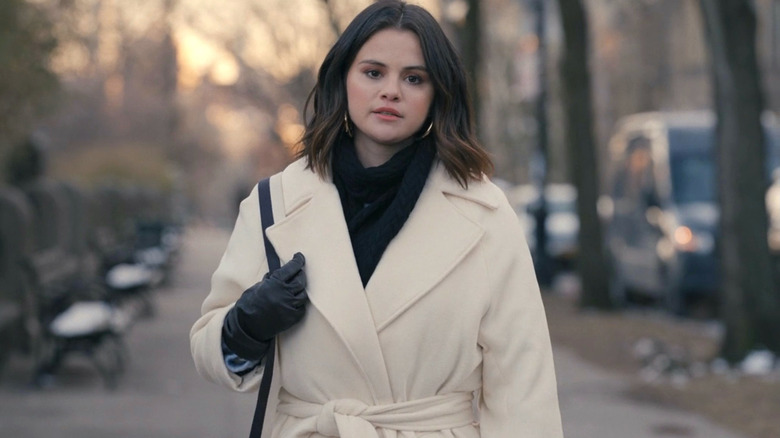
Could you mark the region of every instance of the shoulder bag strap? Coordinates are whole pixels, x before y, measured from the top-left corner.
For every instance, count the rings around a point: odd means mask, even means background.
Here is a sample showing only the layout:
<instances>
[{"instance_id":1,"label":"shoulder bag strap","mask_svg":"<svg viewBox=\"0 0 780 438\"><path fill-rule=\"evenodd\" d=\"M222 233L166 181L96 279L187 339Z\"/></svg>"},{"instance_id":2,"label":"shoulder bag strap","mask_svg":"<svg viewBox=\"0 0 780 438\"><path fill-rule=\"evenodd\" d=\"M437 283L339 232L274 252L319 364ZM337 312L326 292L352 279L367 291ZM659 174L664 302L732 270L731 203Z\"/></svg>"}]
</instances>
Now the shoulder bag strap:
<instances>
[{"instance_id":1,"label":"shoulder bag strap","mask_svg":"<svg viewBox=\"0 0 780 438\"><path fill-rule=\"evenodd\" d=\"M250 438L260 438L263 427L265 413L269 396L274 365L275 349L275 338L272 338L265 360L264 370L258 394L258 398L250 431ZM258 184L259 203L264 245L268 263L269 272L273 272L280 267L280 261L278 255L266 236L266 229L274 223L270 190L270 178L262 179Z\"/></svg>"}]
</instances>

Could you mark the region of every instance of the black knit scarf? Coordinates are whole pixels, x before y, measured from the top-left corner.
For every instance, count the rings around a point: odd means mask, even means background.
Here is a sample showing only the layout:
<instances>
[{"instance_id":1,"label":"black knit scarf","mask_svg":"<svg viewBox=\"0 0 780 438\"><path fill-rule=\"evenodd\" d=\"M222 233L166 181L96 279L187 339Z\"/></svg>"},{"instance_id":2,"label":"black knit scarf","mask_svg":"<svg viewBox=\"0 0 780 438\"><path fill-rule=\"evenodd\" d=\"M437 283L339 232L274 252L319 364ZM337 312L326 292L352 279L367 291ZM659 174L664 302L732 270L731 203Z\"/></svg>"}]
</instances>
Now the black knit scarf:
<instances>
[{"instance_id":1,"label":"black knit scarf","mask_svg":"<svg viewBox=\"0 0 780 438\"><path fill-rule=\"evenodd\" d=\"M376 167L364 168L358 158L351 138L334 147L332 163L333 179L339 193L345 218L347 222L353 250L363 285L365 287L389 243L401 229L415 205L425 184L435 156L435 147L429 139L421 140L399 151L388 162Z\"/></svg>"}]
</instances>

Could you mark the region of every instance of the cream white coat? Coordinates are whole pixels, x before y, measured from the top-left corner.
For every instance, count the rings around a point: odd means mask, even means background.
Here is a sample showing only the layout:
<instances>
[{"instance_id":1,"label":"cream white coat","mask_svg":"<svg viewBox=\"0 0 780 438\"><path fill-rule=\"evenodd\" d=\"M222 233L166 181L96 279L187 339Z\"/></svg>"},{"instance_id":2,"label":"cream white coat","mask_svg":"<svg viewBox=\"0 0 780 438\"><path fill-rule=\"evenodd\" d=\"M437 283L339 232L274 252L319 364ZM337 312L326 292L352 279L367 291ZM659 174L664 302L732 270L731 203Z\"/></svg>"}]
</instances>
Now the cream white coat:
<instances>
[{"instance_id":1,"label":"cream white coat","mask_svg":"<svg viewBox=\"0 0 780 438\"><path fill-rule=\"evenodd\" d=\"M284 264L296 251L305 254L310 303L304 321L278 336L277 363L268 417L273 419L273 438L340 436L348 438L380 437L535 438L562 438L554 365L546 319L530 255L518 220L501 191L487 180L469 184L467 191L450 178L442 165L437 162L409 219L388 247L365 289L361 283L335 185L308 170L300 160L270 180L276 223L266 232ZM257 390L263 367L241 378L225 368L219 345L224 316L244 290L261 279L267 270L260 225L257 188L241 204L239 216L225 253L212 279L212 288L191 331L191 349L197 369L207 379L239 391ZM463 425L463 399L469 407L472 393L478 397L478 420L470 416ZM450 419L447 410L462 411ZM275 409L280 396L285 406Z\"/></svg>"}]
</instances>

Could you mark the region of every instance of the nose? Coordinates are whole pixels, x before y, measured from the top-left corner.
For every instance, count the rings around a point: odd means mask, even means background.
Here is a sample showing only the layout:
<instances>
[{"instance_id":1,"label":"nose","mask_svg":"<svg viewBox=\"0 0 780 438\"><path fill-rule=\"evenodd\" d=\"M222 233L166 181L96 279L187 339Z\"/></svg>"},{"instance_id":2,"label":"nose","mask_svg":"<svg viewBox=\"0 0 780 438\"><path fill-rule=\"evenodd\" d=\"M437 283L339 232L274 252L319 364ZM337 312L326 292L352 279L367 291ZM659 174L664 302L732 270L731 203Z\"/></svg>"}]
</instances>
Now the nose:
<instances>
[{"instance_id":1,"label":"nose","mask_svg":"<svg viewBox=\"0 0 780 438\"><path fill-rule=\"evenodd\" d=\"M382 98L392 101L396 101L400 99L400 88L398 84L394 81L389 80L384 83L382 88L381 93Z\"/></svg>"}]
</instances>

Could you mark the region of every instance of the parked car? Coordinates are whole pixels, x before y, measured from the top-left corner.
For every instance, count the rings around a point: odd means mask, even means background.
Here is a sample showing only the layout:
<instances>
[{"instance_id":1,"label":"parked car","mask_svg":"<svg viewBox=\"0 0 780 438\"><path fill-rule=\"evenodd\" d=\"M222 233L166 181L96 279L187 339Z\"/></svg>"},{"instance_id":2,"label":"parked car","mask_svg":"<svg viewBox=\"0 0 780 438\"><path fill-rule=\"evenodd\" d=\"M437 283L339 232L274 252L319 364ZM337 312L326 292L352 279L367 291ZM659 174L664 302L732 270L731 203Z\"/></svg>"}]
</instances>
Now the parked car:
<instances>
[{"instance_id":1,"label":"parked car","mask_svg":"<svg viewBox=\"0 0 780 438\"><path fill-rule=\"evenodd\" d=\"M600 211L604 213L606 246L613 268L611 279L611 293L616 301L623 302L632 297L638 297L662 303L674 313L684 313L694 301L704 300L714 304L720 280L717 246L719 213L714 146L715 118L710 112L660 112L636 114L620 120L610 142L610 157L608 165L611 177L607 198L600 201ZM767 161L767 179L780 165L780 131L775 120L767 115L764 119L768 148ZM777 233L777 248L780 248L780 185L774 203L768 202L769 213Z\"/></svg>"},{"instance_id":2,"label":"parked car","mask_svg":"<svg viewBox=\"0 0 780 438\"><path fill-rule=\"evenodd\" d=\"M579 220L576 209L577 192L573 185L566 183L550 183L545 186L545 202L546 216L545 220L546 242L545 246L547 254L552 262L550 267L551 275L563 270L571 269L577 252L577 244L579 228ZM535 263L540 263L537 250L536 225L541 201L538 187L531 184L522 184L505 190L507 196L524 228L529 247L534 257Z\"/></svg>"}]
</instances>

